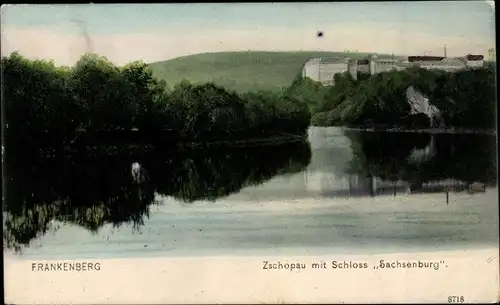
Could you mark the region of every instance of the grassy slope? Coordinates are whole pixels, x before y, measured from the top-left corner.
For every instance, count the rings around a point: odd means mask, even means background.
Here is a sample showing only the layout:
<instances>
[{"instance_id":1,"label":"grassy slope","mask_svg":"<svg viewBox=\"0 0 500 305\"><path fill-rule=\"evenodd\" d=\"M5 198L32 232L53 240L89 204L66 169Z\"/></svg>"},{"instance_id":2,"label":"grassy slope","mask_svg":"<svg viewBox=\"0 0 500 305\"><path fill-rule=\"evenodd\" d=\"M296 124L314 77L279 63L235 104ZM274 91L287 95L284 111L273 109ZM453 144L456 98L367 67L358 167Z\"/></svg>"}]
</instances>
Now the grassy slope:
<instances>
[{"instance_id":1,"label":"grassy slope","mask_svg":"<svg viewBox=\"0 0 500 305\"><path fill-rule=\"evenodd\" d=\"M241 92L257 90L278 90L282 87L289 86L297 75L301 72L303 66L310 58L325 57L333 57L337 56L355 58L361 58L367 54L359 53L325 52L313 52L305 51L303 52L233 52L207 53L187 56L149 64L158 78L166 80L170 87L184 80L194 83L203 83L212 81L229 89Z\"/></svg>"}]
</instances>

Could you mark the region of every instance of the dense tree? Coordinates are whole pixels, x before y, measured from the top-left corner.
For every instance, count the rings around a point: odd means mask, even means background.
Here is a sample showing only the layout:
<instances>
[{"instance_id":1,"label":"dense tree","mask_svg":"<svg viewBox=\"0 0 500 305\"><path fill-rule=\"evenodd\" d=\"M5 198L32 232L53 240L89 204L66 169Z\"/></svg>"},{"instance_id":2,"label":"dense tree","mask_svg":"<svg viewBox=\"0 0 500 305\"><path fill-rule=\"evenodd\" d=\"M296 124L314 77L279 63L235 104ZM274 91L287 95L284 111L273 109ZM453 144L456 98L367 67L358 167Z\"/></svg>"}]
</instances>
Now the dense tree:
<instances>
[{"instance_id":1,"label":"dense tree","mask_svg":"<svg viewBox=\"0 0 500 305\"><path fill-rule=\"evenodd\" d=\"M67 89L70 81L68 73L69 69L64 67L58 69L51 61L28 61L15 52L8 57L2 58L2 69L3 81L2 86L4 106L4 138L7 148L15 142L22 140L23 149L36 155L39 148L49 145L59 149L68 137L71 129L75 127L77 123L75 122L77 110L71 100L71 94Z\"/></svg>"},{"instance_id":2,"label":"dense tree","mask_svg":"<svg viewBox=\"0 0 500 305\"><path fill-rule=\"evenodd\" d=\"M412 86L429 98L429 102L441 111L446 126L469 128L494 128L496 103L495 94L495 67L487 66L483 68L466 69L455 72L447 72L440 70L431 70L416 68L412 68L400 71L391 71L370 75L358 75L357 81L353 79L348 72L334 75L335 86L329 88L323 99L310 102L315 107L311 107L313 125L334 126L345 125L364 126L368 125L385 126L413 126L416 118L410 114L410 109L406 97L406 91L408 87ZM323 88L318 88L317 93L322 92Z\"/></svg>"},{"instance_id":3,"label":"dense tree","mask_svg":"<svg viewBox=\"0 0 500 305\"><path fill-rule=\"evenodd\" d=\"M171 143L177 141L211 141L288 135L303 136L311 121L307 101L293 94L278 94L270 92L260 92L244 94L236 94L212 83L194 85L187 82L182 82L169 91L165 83L154 78L147 64L139 61L118 67L104 57L89 53L82 56L73 67L56 67L52 61L29 60L16 53L2 59L3 87L6 104L5 115L7 125L6 140L8 149L22 149L36 155L41 151L65 150L78 151L93 145L100 146L115 142Z\"/></svg>"}]
</instances>

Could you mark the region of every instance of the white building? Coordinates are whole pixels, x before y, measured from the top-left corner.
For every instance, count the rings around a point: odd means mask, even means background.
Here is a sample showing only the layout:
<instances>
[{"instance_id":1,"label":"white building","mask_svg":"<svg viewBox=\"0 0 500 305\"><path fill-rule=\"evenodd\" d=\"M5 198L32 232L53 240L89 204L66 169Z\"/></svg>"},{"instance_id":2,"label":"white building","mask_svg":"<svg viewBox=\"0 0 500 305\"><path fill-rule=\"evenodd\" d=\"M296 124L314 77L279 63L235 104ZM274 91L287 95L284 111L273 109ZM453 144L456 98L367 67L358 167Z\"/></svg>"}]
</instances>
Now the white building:
<instances>
[{"instance_id":1,"label":"white building","mask_svg":"<svg viewBox=\"0 0 500 305\"><path fill-rule=\"evenodd\" d=\"M425 56L409 56L406 60L390 58L380 59L373 55L368 59L360 59L362 60L343 58L315 58L308 61L304 66L302 73L302 77L308 77L325 85L330 86L334 85L334 75L337 73L343 73L349 71L355 79L358 72L374 74L394 70L401 70L413 67L418 67L426 69L437 69L451 72L470 67L484 67L484 56L467 54L467 56L454 58Z\"/></svg>"},{"instance_id":2,"label":"white building","mask_svg":"<svg viewBox=\"0 0 500 305\"><path fill-rule=\"evenodd\" d=\"M316 81L320 82L324 85L329 86L333 86L334 84L333 76L338 73L342 73L348 70L348 59L336 57L331 58L317 58L309 60L304 66L302 73L302 77L308 77Z\"/></svg>"}]
</instances>

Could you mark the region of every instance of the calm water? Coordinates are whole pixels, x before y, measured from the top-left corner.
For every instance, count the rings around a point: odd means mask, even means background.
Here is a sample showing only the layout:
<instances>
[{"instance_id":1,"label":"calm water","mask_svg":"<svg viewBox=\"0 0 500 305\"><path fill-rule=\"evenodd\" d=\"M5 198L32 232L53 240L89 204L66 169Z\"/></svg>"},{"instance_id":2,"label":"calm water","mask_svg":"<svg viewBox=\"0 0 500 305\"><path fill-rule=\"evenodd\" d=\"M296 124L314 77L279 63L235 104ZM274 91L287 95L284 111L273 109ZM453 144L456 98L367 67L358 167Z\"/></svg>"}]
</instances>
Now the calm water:
<instances>
[{"instance_id":1,"label":"calm water","mask_svg":"<svg viewBox=\"0 0 500 305\"><path fill-rule=\"evenodd\" d=\"M496 185L496 137L484 135L381 133L352 131L344 132L337 128L310 128L307 142L271 147L230 149L95 156L86 155L31 162L8 162L4 214L4 245L19 258L88 258L221 255L302 255L311 254L412 251L426 251L498 246L498 191Z\"/></svg>"}]
</instances>

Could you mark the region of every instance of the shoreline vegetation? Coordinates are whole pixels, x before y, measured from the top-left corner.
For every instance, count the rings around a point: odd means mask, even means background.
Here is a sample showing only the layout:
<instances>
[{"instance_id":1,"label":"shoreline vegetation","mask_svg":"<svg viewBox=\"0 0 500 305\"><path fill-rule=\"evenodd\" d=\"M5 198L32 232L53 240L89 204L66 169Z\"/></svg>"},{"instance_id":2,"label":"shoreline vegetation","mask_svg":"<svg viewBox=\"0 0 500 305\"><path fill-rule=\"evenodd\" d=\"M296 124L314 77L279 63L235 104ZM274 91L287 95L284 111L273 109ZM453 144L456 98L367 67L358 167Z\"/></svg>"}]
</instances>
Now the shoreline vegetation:
<instances>
[{"instance_id":1,"label":"shoreline vegetation","mask_svg":"<svg viewBox=\"0 0 500 305\"><path fill-rule=\"evenodd\" d=\"M374 75L359 73L356 80L347 72L334 74L335 86L324 86L299 74L288 88L282 88L281 92L259 90L245 93L231 91L213 83L192 84L184 80L170 89L164 80L155 78L150 66L138 60L119 68L105 58L96 54L85 53L73 67L59 67L49 60L29 60L15 52L2 58L5 121L4 136L6 150L21 148L26 152L48 149L63 153L80 150L88 146L102 146L120 143L134 143L166 149L228 145L242 146L265 145L293 142L306 137L309 126L335 126L356 130L445 133L458 132L493 133L496 128L495 65L462 70L455 73L417 68L379 73ZM430 103L440 109L445 127L435 129L424 114L410 114L410 106L406 99L406 90L410 85L428 97Z\"/></svg>"},{"instance_id":2,"label":"shoreline vegetation","mask_svg":"<svg viewBox=\"0 0 500 305\"><path fill-rule=\"evenodd\" d=\"M93 54L86 54L72 67L57 67L53 62L45 60L29 60L16 53L2 58L3 82L5 120L4 137L7 153L21 148L24 154L34 154L47 149L62 153L84 149L88 146L94 146L131 143L152 145L160 149L172 149L178 146L211 146L231 143L237 146L293 142L306 137L311 118L308 106L290 95L266 91L239 93L227 90L213 83L194 85L184 81L169 90L164 81L154 78L148 66L141 62L134 62L122 67L116 67L104 57Z\"/></svg>"},{"instance_id":3,"label":"shoreline vegetation","mask_svg":"<svg viewBox=\"0 0 500 305\"><path fill-rule=\"evenodd\" d=\"M324 86L320 83L308 78L297 77L288 90L291 94L309 105L312 118L311 125L321 127L341 127L362 130L374 129L379 131L386 130L421 130L435 132L467 132L492 133L496 128L496 63L486 63L484 67L463 69L455 72L448 72L436 69L410 68L405 70L384 72L372 75L359 72L356 79L348 72L334 74L334 86ZM429 99L429 104L436 107L440 110L444 126L432 126L429 118L424 114L411 114L411 107L408 103L406 93L410 85Z\"/></svg>"},{"instance_id":4,"label":"shoreline vegetation","mask_svg":"<svg viewBox=\"0 0 500 305\"><path fill-rule=\"evenodd\" d=\"M265 138L258 138L239 140L208 142L177 142L171 149L175 152L181 152L189 150L195 150L208 149L212 150L222 148L238 149L267 148L287 145L288 144L308 144L306 135L285 135L283 136L276 136ZM120 156L127 155L140 155L150 153L156 151L158 147L150 144L112 144L86 146L79 150L73 149L66 150L66 158L70 155L85 154L88 156L98 156L104 154L109 156L114 155ZM47 149L38 151L40 155L43 159L48 159L60 157L57 150L49 148Z\"/></svg>"}]
</instances>

